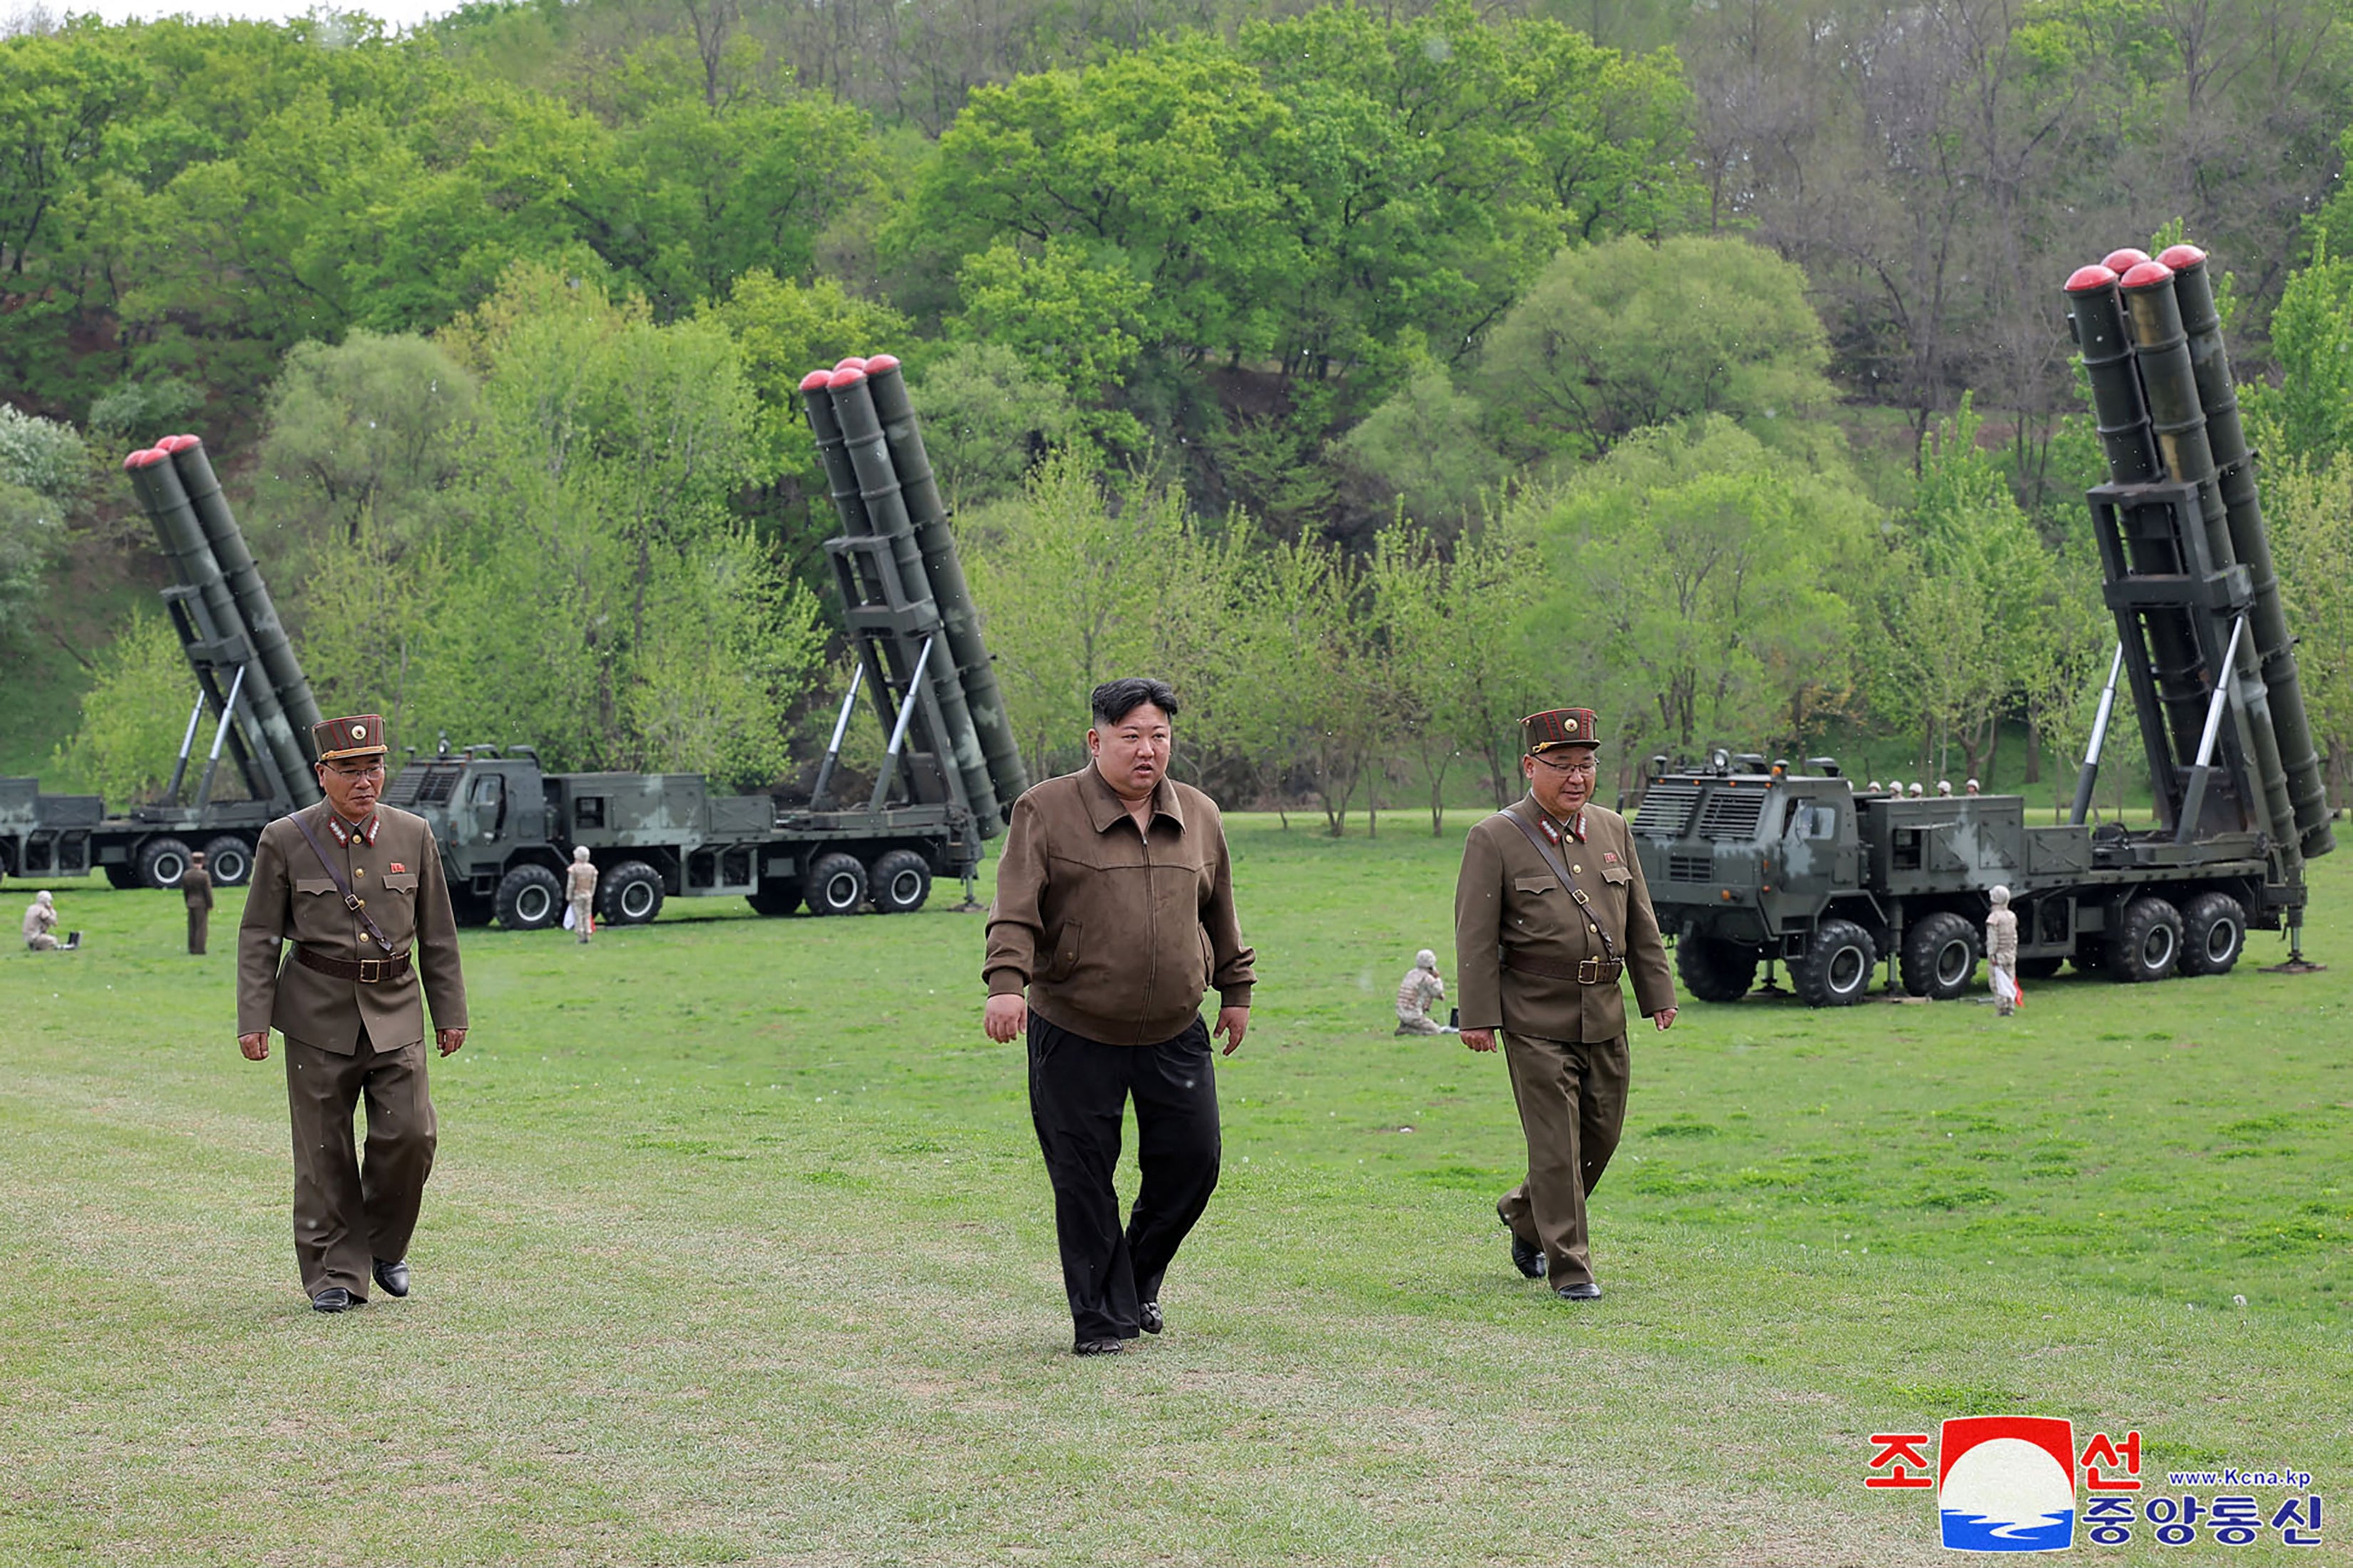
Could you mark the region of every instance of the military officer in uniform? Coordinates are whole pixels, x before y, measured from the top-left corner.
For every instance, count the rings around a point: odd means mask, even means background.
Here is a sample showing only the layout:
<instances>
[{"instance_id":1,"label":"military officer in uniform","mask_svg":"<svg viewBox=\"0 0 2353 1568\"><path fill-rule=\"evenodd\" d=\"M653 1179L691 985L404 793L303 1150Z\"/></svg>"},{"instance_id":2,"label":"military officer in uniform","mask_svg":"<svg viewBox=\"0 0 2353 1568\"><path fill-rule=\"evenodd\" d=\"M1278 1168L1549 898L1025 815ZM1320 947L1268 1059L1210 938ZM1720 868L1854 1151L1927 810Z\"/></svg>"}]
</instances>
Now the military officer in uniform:
<instances>
[{"instance_id":1,"label":"military officer in uniform","mask_svg":"<svg viewBox=\"0 0 2353 1568\"><path fill-rule=\"evenodd\" d=\"M184 873L181 884L187 917L187 951L191 955L203 956L206 952L209 915L214 904L213 890L205 852L198 850L190 854L188 869Z\"/></svg>"},{"instance_id":2,"label":"military officer in uniform","mask_svg":"<svg viewBox=\"0 0 2353 1568\"><path fill-rule=\"evenodd\" d=\"M427 1088L424 1008L429 1005L440 1055L458 1051L467 1033L466 1001L452 911L436 841L423 818L377 803L388 749L381 718L369 714L327 721L312 728L323 802L274 821L261 833L239 935L238 1044L247 1059L266 1060L271 1027L284 1033L295 1173L294 1239L304 1288L317 1311L338 1312L367 1300L370 1280L396 1298L409 1293L407 1250L437 1145L437 1126ZM364 1095L369 1110L364 1164L353 1142L353 1112ZM281 942L294 943L281 965Z\"/></svg>"},{"instance_id":3,"label":"military officer in uniform","mask_svg":"<svg viewBox=\"0 0 2353 1568\"><path fill-rule=\"evenodd\" d=\"M1556 1295L1573 1301L1599 1297L1589 1248L1587 1204L1620 1138L1630 1076L1627 1017L1620 977L1632 978L1638 1007L1663 1032L1678 1014L1667 956L1625 818L1590 802L1597 776L1598 724L1592 710L1567 707L1522 720L1526 796L1474 826L1467 837L1455 902L1461 1037L1472 1051L1495 1050L1500 1034L1529 1152L1526 1179L1498 1201L1498 1215L1511 1230L1514 1264L1528 1278L1547 1278Z\"/></svg>"}]
</instances>

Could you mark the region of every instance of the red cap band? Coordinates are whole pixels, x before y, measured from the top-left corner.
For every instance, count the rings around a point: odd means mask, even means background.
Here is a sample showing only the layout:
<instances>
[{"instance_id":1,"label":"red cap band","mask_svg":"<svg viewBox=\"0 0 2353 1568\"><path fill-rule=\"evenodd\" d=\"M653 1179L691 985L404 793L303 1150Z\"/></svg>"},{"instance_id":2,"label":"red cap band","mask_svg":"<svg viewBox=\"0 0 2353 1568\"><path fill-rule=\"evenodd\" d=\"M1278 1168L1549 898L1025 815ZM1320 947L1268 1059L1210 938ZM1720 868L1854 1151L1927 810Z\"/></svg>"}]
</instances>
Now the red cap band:
<instances>
[{"instance_id":1,"label":"red cap band","mask_svg":"<svg viewBox=\"0 0 2353 1568\"><path fill-rule=\"evenodd\" d=\"M828 386L837 389L863 384L867 378L865 371L855 364L832 372L828 379Z\"/></svg>"},{"instance_id":2,"label":"red cap band","mask_svg":"<svg viewBox=\"0 0 2353 1568\"><path fill-rule=\"evenodd\" d=\"M899 369L902 362L895 356L886 353L868 357L864 363L864 368L870 376L878 376Z\"/></svg>"},{"instance_id":3,"label":"red cap band","mask_svg":"<svg viewBox=\"0 0 2353 1568\"><path fill-rule=\"evenodd\" d=\"M2132 268L2151 259L2147 252L2136 247L2125 247L2111 252L2104 259L2104 265L2121 275L2128 271Z\"/></svg>"},{"instance_id":4,"label":"red cap band","mask_svg":"<svg viewBox=\"0 0 2353 1568\"><path fill-rule=\"evenodd\" d=\"M2202 264L2207 258L2207 253L2193 245L2180 244L2169 247L2163 251L2157 259L2162 264L2178 272Z\"/></svg>"},{"instance_id":5,"label":"red cap band","mask_svg":"<svg viewBox=\"0 0 2353 1568\"><path fill-rule=\"evenodd\" d=\"M2162 263L2147 259L2127 271L2120 281L2125 289L2146 289L2169 282L2173 276L2172 270Z\"/></svg>"},{"instance_id":6,"label":"red cap band","mask_svg":"<svg viewBox=\"0 0 2353 1568\"><path fill-rule=\"evenodd\" d=\"M824 388L828 385L833 372L824 369L817 369L807 374L798 384L799 390L805 393Z\"/></svg>"},{"instance_id":7,"label":"red cap band","mask_svg":"<svg viewBox=\"0 0 2353 1568\"><path fill-rule=\"evenodd\" d=\"M2116 283L2118 274L2104 264L2092 264L2080 268L2068 278L2064 286L2065 290L2072 293L2094 290Z\"/></svg>"}]
</instances>

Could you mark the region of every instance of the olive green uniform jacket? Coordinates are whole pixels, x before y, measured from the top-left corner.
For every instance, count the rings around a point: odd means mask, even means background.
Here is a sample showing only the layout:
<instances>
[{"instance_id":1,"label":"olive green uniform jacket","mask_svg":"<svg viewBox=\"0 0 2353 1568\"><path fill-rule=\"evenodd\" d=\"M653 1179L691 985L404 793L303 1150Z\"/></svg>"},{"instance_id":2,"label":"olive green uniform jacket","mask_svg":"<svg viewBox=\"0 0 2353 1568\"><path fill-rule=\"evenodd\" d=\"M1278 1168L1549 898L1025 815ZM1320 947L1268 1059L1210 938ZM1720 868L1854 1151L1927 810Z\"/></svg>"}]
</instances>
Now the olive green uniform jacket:
<instances>
[{"instance_id":1,"label":"olive green uniform jacket","mask_svg":"<svg viewBox=\"0 0 2353 1568\"><path fill-rule=\"evenodd\" d=\"M290 818L280 818L263 829L238 934L238 1034L277 1029L290 1038L339 1056L355 1053L363 1025L375 1051L391 1051L422 1040L427 1002L437 1028L466 1027L468 1019L456 927L437 844L423 817L379 805L379 826L374 845L356 836L341 845L327 822L332 808L322 801L298 813L398 953L413 953L411 966L396 979L369 983L340 979L302 966L280 944L290 940L332 959L357 962L384 956L355 912L346 907L333 879Z\"/></svg>"},{"instance_id":2,"label":"olive green uniform jacket","mask_svg":"<svg viewBox=\"0 0 2353 1568\"><path fill-rule=\"evenodd\" d=\"M987 926L984 974L991 994L1027 993L1029 1006L1045 1020L1085 1038L1110 1045L1153 1045L1172 1039L1193 1025L1206 989L1215 986L1224 1007L1249 1007L1254 981L1254 953L1241 941L1220 814L1210 797L1166 777L1156 786L1145 834L1093 765L1033 786L1016 802L1008 828Z\"/></svg>"},{"instance_id":3,"label":"olive green uniform jacket","mask_svg":"<svg viewBox=\"0 0 2353 1568\"><path fill-rule=\"evenodd\" d=\"M1515 1035L1567 1041L1609 1042L1628 1033L1623 992L1616 977L1588 984L1575 978L1581 963L1606 958L1599 931L1606 928L1633 984L1639 1011L1647 1016L1676 1005L1669 963L1626 820L1617 813L1588 804L1583 810L1584 843L1563 830L1556 849L1593 908L1580 910L1543 853L1500 814L1475 826L1467 837L1455 903L1459 1009L1463 1030L1502 1028ZM1547 817L1530 796L1507 808L1543 837Z\"/></svg>"}]
</instances>

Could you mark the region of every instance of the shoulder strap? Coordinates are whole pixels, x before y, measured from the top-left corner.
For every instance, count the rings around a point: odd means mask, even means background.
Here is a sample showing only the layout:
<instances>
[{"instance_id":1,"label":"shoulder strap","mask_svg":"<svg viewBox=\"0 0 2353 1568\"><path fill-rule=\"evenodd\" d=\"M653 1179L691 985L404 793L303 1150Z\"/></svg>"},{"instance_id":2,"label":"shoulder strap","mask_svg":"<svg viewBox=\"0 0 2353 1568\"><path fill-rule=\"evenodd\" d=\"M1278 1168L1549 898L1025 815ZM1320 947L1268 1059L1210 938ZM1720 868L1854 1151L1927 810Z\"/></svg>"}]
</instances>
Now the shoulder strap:
<instances>
[{"instance_id":1,"label":"shoulder strap","mask_svg":"<svg viewBox=\"0 0 2353 1568\"><path fill-rule=\"evenodd\" d=\"M1556 850L1518 814L1504 809L1495 815L1510 821L1528 840L1548 865L1560 878L1570 897L1587 915L1600 937L1606 961L1614 963L1620 960L1613 936Z\"/></svg>"},{"instance_id":2,"label":"shoulder strap","mask_svg":"<svg viewBox=\"0 0 2353 1568\"><path fill-rule=\"evenodd\" d=\"M343 872L330 858L298 811L288 815L287 820L290 821L309 844L341 894L346 908L359 918L371 938L388 957L394 952L394 946L365 910Z\"/></svg>"}]
</instances>

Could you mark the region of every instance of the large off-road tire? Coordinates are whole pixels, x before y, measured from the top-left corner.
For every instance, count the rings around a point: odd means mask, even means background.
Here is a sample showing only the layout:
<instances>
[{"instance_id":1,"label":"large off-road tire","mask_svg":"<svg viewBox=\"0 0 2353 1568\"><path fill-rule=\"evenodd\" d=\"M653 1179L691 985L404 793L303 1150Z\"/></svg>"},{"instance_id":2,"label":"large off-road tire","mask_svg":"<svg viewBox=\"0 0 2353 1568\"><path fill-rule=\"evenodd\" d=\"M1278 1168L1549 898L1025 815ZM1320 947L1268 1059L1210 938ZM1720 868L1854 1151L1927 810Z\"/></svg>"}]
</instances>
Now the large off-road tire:
<instances>
[{"instance_id":1,"label":"large off-road tire","mask_svg":"<svg viewBox=\"0 0 2353 1568\"><path fill-rule=\"evenodd\" d=\"M509 871L498 885L494 903L496 917L501 926L512 931L533 931L551 929L560 925L564 908L563 884L554 872L539 865L524 865Z\"/></svg>"},{"instance_id":2,"label":"large off-road tire","mask_svg":"<svg viewBox=\"0 0 2353 1568\"><path fill-rule=\"evenodd\" d=\"M599 921L609 926L649 924L659 914L666 890L658 870L643 861L628 861L614 866L600 878L597 900Z\"/></svg>"},{"instance_id":3,"label":"large off-road tire","mask_svg":"<svg viewBox=\"0 0 2353 1568\"><path fill-rule=\"evenodd\" d=\"M241 886L249 880L253 866L253 848L246 840L232 835L222 835L210 839L205 847L208 875L216 887Z\"/></svg>"},{"instance_id":4,"label":"large off-road tire","mask_svg":"<svg viewBox=\"0 0 2353 1568\"><path fill-rule=\"evenodd\" d=\"M764 882L754 891L745 895L747 903L759 914L769 917L783 917L791 915L798 910L802 901L801 889L797 883L781 879Z\"/></svg>"},{"instance_id":5,"label":"large off-road tire","mask_svg":"<svg viewBox=\"0 0 2353 1568\"><path fill-rule=\"evenodd\" d=\"M879 858L871 869L869 887L876 911L886 914L913 912L923 908L931 889L932 874L925 858L913 850L902 848L889 852Z\"/></svg>"},{"instance_id":6,"label":"large off-road tire","mask_svg":"<svg viewBox=\"0 0 2353 1568\"><path fill-rule=\"evenodd\" d=\"M2191 902L2183 915L2183 941L2179 969L2184 975L2217 975L2230 973L2243 952L2248 919L2243 906L2232 895L2218 890L2204 893Z\"/></svg>"},{"instance_id":7,"label":"large off-road tire","mask_svg":"<svg viewBox=\"0 0 2353 1568\"><path fill-rule=\"evenodd\" d=\"M2074 951L2070 961L2079 973L2095 975L2105 972L2106 938L2105 934L2085 934L2078 936Z\"/></svg>"},{"instance_id":8,"label":"large off-road tire","mask_svg":"<svg viewBox=\"0 0 2353 1568\"><path fill-rule=\"evenodd\" d=\"M2129 984L2160 981L2173 974L2181 959L2183 922L2179 913L2171 903L2152 894L2135 899L2127 907L2118 929L2109 933L2102 966L2114 979Z\"/></svg>"},{"instance_id":9,"label":"large off-road tire","mask_svg":"<svg viewBox=\"0 0 2353 1568\"><path fill-rule=\"evenodd\" d=\"M1901 983L1910 994L1938 1000L1953 1000L1964 994L1976 972L1979 955L1977 930L1966 918L1948 910L1927 915L1913 925L1905 935L1900 963Z\"/></svg>"},{"instance_id":10,"label":"large off-road tire","mask_svg":"<svg viewBox=\"0 0 2353 1568\"><path fill-rule=\"evenodd\" d=\"M140 886L158 889L176 889L180 884L190 864L191 848L183 841L174 837L160 837L145 841L137 852L136 864Z\"/></svg>"},{"instance_id":11,"label":"large off-road tire","mask_svg":"<svg viewBox=\"0 0 2353 1568\"><path fill-rule=\"evenodd\" d=\"M864 866L853 856L839 851L821 856L812 864L804 885L803 895L811 914L824 916L854 914L867 900L867 875Z\"/></svg>"},{"instance_id":12,"label":"large off-road tire","mask_svg":"<svg viewBox=\"0 0 2353 1568\"><path fill-rule=\"evenodd\" d=\"M1753 988L1760 957L1759 950L1754 946L1692 933L1677 941L1677 969L1686 990L1698 1000L1719 1004L1737 1003Z\"/></svg>"},{"instance_id":13,"label":"large off-road tire","mask_svg":"<svg viewBox=\"0 0 2353 1568\"><path fill-rule=\"evenodd\" d=\"M142 886L137 868L133 864L108 864L101 867L100 870L111 887L120 890L129 890Z\"/></svg>"},{"instance_id":14,"label":"large off-road tire","mask_svg":"<svg viewBox=\"0 0 2353 1568\"><path fill-rule=\"evenodd\" d=\"M1808 954L1789 966L1798 996L1811 1007L1850 1005L1862 999L1869 991L1879 953L1870 934L1859 926L1841 919L1824 921L1817 930Z\"/></svg>"},{"instance_id":15,"label":"large off-road tire","mask_svg":"<svg viewBox=\"0 0 2353 1568\"><path fill-rule=\"evenodd\" d=\"M2019 977L2023 980L2044 981L2057 976L2065 960L2053 956L2021 958L2018 967Z\"/></svg>"}]
</instances>

